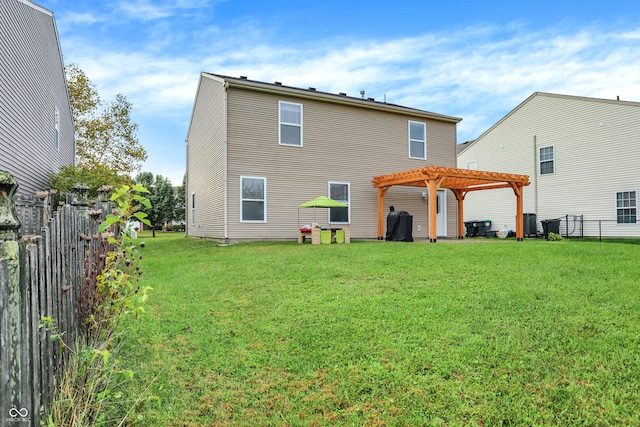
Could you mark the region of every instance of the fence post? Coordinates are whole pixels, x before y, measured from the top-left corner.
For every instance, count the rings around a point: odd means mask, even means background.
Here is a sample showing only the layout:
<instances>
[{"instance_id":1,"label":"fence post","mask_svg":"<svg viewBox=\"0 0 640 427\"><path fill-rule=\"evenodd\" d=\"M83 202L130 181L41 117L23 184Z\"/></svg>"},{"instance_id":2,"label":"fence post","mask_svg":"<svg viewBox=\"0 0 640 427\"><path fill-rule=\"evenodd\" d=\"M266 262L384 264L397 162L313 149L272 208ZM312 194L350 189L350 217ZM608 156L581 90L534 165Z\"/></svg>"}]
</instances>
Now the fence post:
<instances>
[{"instance_id":1,"label":"fence post","mask_svg":"<svg viewBox=\"0 0 640 427\"><path fill-rule=\"evenodd\" d=\"M24 253L24 246L18 239L18 230L21 224L16 214L15 201L15 193L19 184L9 172L0 171L0 397L0 426L10 425L17 421L30 422L33 416L35 420L40 415L35 413L31 398L29 357L29 326L28 322L30 315L25 307L28 297L26 287L22 286L23 278L27 274Z\"/></svg>"},{"instance_id":2,"label":"fence post","mask_svg":"<svg viewBox=\"0 0 640 427\"><path fill-rule=\"evenodd\" d=\"M76 207L79 212L84 213L87 211L90 204L87 195L89 190L88 186L84 184L78 183L73 188L74 192L73 199L71 205Z\"/></svg>"}]
</instances>

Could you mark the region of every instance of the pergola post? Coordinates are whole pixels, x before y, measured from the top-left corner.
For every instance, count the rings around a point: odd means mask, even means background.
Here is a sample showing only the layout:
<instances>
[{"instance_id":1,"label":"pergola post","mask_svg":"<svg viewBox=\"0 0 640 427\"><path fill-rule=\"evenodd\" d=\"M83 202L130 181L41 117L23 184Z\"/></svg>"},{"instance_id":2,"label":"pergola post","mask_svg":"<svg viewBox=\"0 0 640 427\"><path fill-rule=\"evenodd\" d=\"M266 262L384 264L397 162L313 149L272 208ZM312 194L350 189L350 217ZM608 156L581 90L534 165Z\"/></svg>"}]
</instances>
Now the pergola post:
<instances>
[{"instance_id":1,"label":"pergola post","mask_svg":"<svg viewBox=\"0 0 640 427\"><path fill-rule=\"evenodd\" d=\"M524 229L523 206L523 187L516 184L515 183L511 183L514 193L516 197L516 237L517 241L523 241L524 235Z\"/></svg>"},{"instance_id":2,"label":"pergola post","mask_svg":"<svg viewBox=\"0 0 640 427\"><path fill-rule=\"evenodd\" d=\"M457 235L458 239L463 239L464 235L463 216L463 203L465 196L464 190L455 189L450 190L453 192L456 198L457 202Z\"/></svg>"},{"instance_id":3,"label":"pergola post","mask_svg":"<svg viewBox=\"0 0 640 427\"><path fill-rule=\"evenodd\" d=\"M384 197L386 193L390 187L378 187L378 240L384 240Z\"/></svg>"},{"instance_id":4,"label":"pergola post","mask_svg":"<svg viewBox=\"0 0 640 427\"><path fill-rule=\"evenodd\" d=\"M429 230L430 242L435 243L437 240L437 201L438 179L427 179L427 185L429 192Z\"/></svg>"}]
</instances>

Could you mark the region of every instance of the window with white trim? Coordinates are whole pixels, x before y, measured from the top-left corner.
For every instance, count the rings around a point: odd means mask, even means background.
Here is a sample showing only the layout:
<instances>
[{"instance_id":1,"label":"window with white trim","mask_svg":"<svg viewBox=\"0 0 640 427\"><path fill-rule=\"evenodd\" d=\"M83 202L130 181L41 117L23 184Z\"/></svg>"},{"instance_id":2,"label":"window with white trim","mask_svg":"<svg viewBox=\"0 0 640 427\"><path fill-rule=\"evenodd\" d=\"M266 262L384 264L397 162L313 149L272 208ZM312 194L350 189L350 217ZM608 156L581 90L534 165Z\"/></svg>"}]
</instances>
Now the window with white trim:
<instances>
[{"instance_id":1,"label":"window with white trim","mask_svg":"<svg viewBox=\"0 0 640 427\"><path fill-rule=\"evenodd\" d=\"M618 224L633 223L637 223L637 191L622 191L616 193L616 216Z\"/></svg>"},{"instance_id":2,"label":"window with white trim","mask_svg":"<svg viewBox=\"0 0 640 427\"><path fill-rule=\"evenodd\" d=\"M475 161L471 161L467 162L467 169L472 170L478 170L478 162L477 160Z\"/></svg>"},{"instance_id":3,"label":"window with white trim","mask_svg":"<svg viewBox=\"0 0 640 427\"><path fill-rule=\"evenodd\" d=\"M262 177L255 177L243 176L240 177L241 187L241 197L240 216L241 222L266 222L266 178Z\"/></svg>"},{"instance_id":4,"label":"window with white trim","mask_svg":"<svg viewBox=\"0 0 640 427\"><path fill-rule=\"evenodd\" d=\"M56 151L59 151L59 144L60 122L60 115L58 109L56 105L54 112L54 147Z\"/></svg>"},{"instance_id":5,"label":"window with white trim","mask_svg":"<svg viewBox=\"0 0 640 427\"><path fill-rule=\"evenodd\" d=\"M191 195L191 224L193 225L195 224L196 216L196 194L194 191Z\"/></svg>"},{"instance_id":6,"label":"window with white trim","mask_svg":"<svg viewBox=\"0 0 640 427\"><path fill-rule=\"evenodd\" d=\"M409 158L422 159L426 159L427 154L426 151L426 124L421 122L410 121L408 122L409 144Z\"/></svg>"},{"instance_id":7,"label":"window with white trim","mask_svg":"<svg viewBox=\"0 0 640 427\"><path fill-rule=\"evenodd\" d=\"M279 145L297 146L301 147L303 144L303 108L302 104L279 101Z\"/></svg>"},{"instance_id":8,"label":"window with white trim","mask_svg":"<svg viewBox=\"0 0 640 427\"><path fill-rule=\"evenodd\" d=\"M329 197L334 200L338 201L350 206L350 183L346 182L329 182ZM350 207L343 208L329 208L329 223L343 223L347 224L350 223Z\"/></svg>"},{"instance_id":9,"label":"window with white trim","mask_svg":"<svg viewBox=\"0 0 640 427\"><path fill-rule=\"evenodd\" d=\"M555 174L555 151L554 146L548 146L539 148L539 175L551 174Z\"/></svg>"}]
</instances>

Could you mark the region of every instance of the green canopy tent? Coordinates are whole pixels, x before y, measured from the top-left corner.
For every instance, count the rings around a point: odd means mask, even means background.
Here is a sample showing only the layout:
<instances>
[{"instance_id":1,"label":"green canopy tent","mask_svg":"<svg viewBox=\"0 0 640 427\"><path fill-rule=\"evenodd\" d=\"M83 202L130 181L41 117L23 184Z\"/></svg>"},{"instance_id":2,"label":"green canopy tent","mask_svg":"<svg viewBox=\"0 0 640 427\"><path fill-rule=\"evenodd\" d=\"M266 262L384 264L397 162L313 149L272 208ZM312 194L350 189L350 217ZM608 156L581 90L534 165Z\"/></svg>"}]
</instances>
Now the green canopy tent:
<instances>
[{"instance_id":1,"label":"green canopy tent","mask_svg":"<svg viewBox=\"0 0 640 427\"><path fill-rule=\"evenodd\" d=\"M348 205L325 196L320 196L299 205L298 208L298 226L299 224L299 208L314 208L314 223L316 222L315 217L315 208L347 208Z\"/></svg>"}]
</instances>

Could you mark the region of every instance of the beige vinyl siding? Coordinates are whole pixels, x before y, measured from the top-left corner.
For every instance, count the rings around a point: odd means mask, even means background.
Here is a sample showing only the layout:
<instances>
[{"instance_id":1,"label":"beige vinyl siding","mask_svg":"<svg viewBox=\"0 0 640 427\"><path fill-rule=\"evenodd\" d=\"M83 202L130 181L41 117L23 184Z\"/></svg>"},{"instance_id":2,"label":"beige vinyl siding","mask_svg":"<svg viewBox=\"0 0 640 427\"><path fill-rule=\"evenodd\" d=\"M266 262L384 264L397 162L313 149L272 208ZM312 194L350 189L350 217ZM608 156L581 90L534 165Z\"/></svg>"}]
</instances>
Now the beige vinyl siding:
<instances>
[{"instance_id":1,"label":"beige vinyl siding","mask_svg":"<svg viewBox=\"0 0 640 427\"><path fill-rule=\"evenodd\" d=\"M543 230L539 220L584 214L586 220L615 220L615 192L640 189L640 151L636 150L640 142L640 104L545 94L535 94L458 156L458 165L463 165L472 160L478 160L479 169L530 175L531 185L524 191L524 212L537 213L538 229ZM510 189L498 192L490 191L467 195L465 202L465 220L486 218L515 227L515 202ZM537 149L546 146L555 146L555 174L539 175ZM640 236L640 226L608 224L607 234L613 236Z\"/></svg>"},{"instance_id":2,"label":"beige vinyl siding","mask_svg":"<svg viewBox=\"0 0 640 427\"><path fill-rule=\"evenodd\" d=\"M200 81L187 140L187 231L188 236L224 239L224 176L225 134L225 89L223 83L204 77ZM191 224L191 196L194 192L196 196L196 213L195 224Z\"/></svg>"},{"instance_id":3,"label":"beige vinyl siding","mask_svg":"<svg viewBox=\"0 0 640 427\"><path fill-rule=\"evenodd\" d=\"M394 113L383 112L307 99L256 92L231 87L228 92L228 207L229 237L235 239L296 238L298 226L314 222L314 209L296 209L299 204L319 195L328 195L328 182L349 182L351 197L351 236L355 238L377 238L377 190L372 187L370 180L377 175L428 165L455 166L455 124ZM263 224L240 223L240 176L264 176L268 182L267 222ZM414 215L414 237L428 237L427 204L420 196L424 189L395 187L387 194L385 212L391 204L398 210L405 210ZM278 100L303 104L303 117L304 147L278 145ZM408 158L408 120L425 122L427 131L427 161ZM455 235L455 214L455 197L449 196L448 212L454 216L448 225L449 235ZM316 222L326 225L328 221L328 210L315 209ZM417 232L416 225L422 225L422 232Z\"/></svg>"},{"instance_id":4,"label":"beige vinyl siding","mask_svg":"<svg viewBox=\"0 0 640 427\"><path fill-rule=\"evenodd\" d=\"M75 157L74 129L55 21L52 13L32 3L13 0L0 0L0 76L0 163L0 170L10 171L20 183L18 194L32 196L37 190L49 189L49 174L58 171L62 165L73 165ZM59 150L55 146L55 115L56 107L59 113Z\"/></svg>"}]
</instances>

